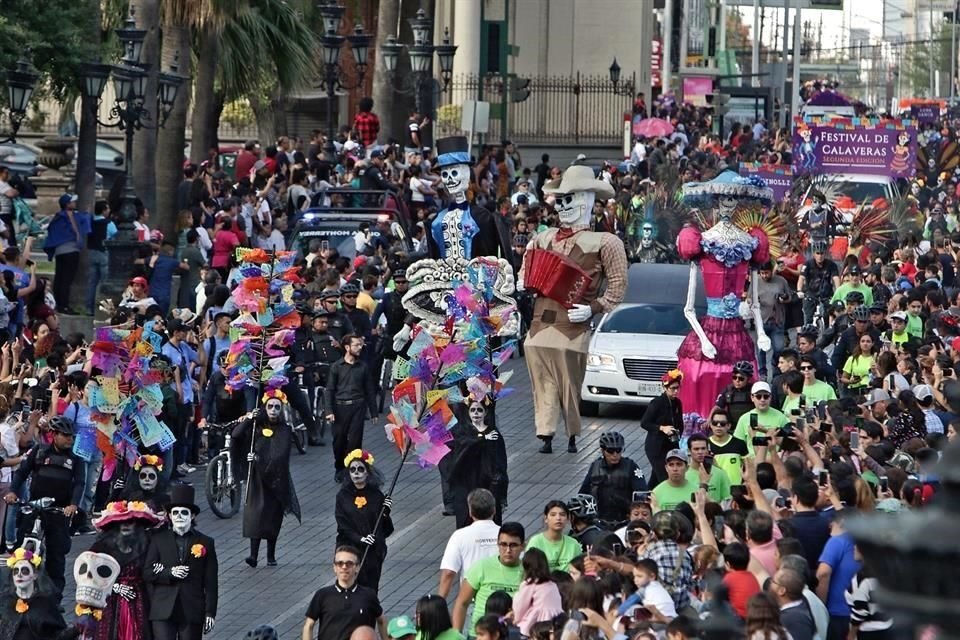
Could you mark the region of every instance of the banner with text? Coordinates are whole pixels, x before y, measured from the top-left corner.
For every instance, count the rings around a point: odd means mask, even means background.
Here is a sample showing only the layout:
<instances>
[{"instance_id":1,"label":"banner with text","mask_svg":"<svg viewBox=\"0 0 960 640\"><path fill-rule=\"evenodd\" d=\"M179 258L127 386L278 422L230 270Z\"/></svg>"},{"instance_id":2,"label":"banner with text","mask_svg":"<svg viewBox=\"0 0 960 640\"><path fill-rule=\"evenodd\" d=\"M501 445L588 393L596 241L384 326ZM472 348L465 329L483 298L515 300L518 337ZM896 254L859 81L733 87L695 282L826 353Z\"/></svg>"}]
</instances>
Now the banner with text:
<instances>
[{"instance_id":1,"label":"banner with text","mask_svg":"<svg viewBox=\"0 0 960 640\"><path fill-rule=\"evenodd\" d=\"M745 176L756 176L762 178L765 182L774 192L774 202L781 202L787 198L792 188L793 180L793 168L789 165L778 165L756 162L740 162L740 175Z\"/></svg>"},{"instance_id":2,"label":"banner with text","mask_svg":"<svg viewBox=\"0 0 960 640\"><path fill-rule=\"evenodd\" d=\"M916 120L921 124L933 123L938 121L940 117L940 105L936 102L930 103L917 103L910 106L911 118Z\"/></svg>"},{"instance_id":3,"label":"banner with text","mask_svg":"<svg viewBox=\"0 0 960 640\"><path fill-rule=\"evenodd\" d=\"M797 117L794 122L793 141L793 169L795 175L822 174L867 174L909 178L914 175L916 159L916 127L913 119L840 118L826 116L822 117Z\"/></svg>"}]
</instances>

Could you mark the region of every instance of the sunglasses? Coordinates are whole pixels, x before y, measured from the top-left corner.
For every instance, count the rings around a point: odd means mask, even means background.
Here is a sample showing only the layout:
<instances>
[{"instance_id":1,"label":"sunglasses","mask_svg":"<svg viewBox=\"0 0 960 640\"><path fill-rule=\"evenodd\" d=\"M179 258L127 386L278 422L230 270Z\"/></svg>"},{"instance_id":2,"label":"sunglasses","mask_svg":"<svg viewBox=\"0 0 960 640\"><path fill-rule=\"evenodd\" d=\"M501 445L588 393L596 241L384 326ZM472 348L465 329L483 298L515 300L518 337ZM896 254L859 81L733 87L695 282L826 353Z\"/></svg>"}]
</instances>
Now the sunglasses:
<instances>
[{"instance_id":1,"label":"sunglasses","mask_svg":"<svg viewBox=\"0 0 960 640\"><path fill-rule=\"evenodd\" d=\"M754 394L754 398L762 400L769 399L771 398L771 394L765 393L757 393L759 394Z\"/></svg>"},{"instance_id":2,"label":"sunglasses","mask_svg":"<svg viewBox=\"0 0 960 640\"><path fill-rule=\"evenodd\" d=\"M742 375L736 374L738 375L733 375L732 378L735 381L746 381L747 377Z\"/></svg>"},{"instance_id":3,"label":"sunglasses","mask_svg":"<svg viewBox=\"0 0 960 640\"><path fill-rule=\"evenodd\" d=\"M348 569L357 566L357 562L353 561L334 561L334 566L338 568Z\"/></svg>"},{"instance_id":4,"label":"sunglasses","mask_svg":"<svg viewBox=\"0 0 960 640\"><path fill-rule=\"evenodd\" d=\"M672 390L677 390L681 387L680 386L679 384L673 384L669 385L665 388Z\"/></svg>"},{"instance_id":5,"label":"sunglasses","mask_svg":"<svg viewBox=\"0 0 960 640\"><path fill-rule=\"evenodd\" d=\"M815 369L814 367L810 366L801 366L800 368L799 366L800 371L811 371Z\"/></svg>"},{"instance_id":6,"label":"sunglasses","mask_svg":"<svg viewBox=\"0 0 960 640\"><path fill-rule=\"evenodd\" d=\"M395 284L399 286L408 284L408 281L406 280L394 280Z\"/></svg>"},{"instance_id":7,"label":"sunglasses","mask_svg":"<svg viewBox=\"0 0 960 640\"><path fill-rule=\"evenodd\" d=\"M731 423L728 421L713 420L712 423L715 426L727 426Z\"/></svg>"},{"instance_id":8,"label":"sunglasses","mask_svg":"<svg viewBox=\"0 0 960 640\"><path fill-rule=\"evenodd\" d=\"M621 454L623 449L619 448L607 448L609 449L604 449L604 453L605 452L613 454Z\"/></svg>"}]
</instances>

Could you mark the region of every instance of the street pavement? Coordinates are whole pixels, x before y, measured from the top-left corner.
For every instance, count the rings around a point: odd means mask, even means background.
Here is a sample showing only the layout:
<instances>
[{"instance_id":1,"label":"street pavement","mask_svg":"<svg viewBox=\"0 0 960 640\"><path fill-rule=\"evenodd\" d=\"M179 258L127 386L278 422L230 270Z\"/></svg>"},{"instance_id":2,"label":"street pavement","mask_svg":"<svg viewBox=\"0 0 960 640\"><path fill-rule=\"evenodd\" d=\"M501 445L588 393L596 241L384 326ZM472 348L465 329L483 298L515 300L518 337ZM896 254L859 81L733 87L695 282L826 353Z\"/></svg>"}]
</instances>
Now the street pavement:
<instances>
[{"instance_id":1,"label":"street pavement","mask_svg":"<svg viewBox=\"0 0 960 640\"><path fill-rule=\"evenodd\" d=\"M334 499L339 486L333 482L332 450L329 446L309 448L307 455L291 454L292 469L303 517L302 524L288 516L278 539L277 567L266 567L262 548L259 568L249 568L243 561L249 552L248 540L241 537L241 514L229 520L218 519L205 503L202 468L189 477L195 486L200 509L198 528L215 539L220 566L220 596L216 628L204 638L211 640L238 640L258 624L269 623L276 627L282 640L298 640L308 604L316 589L333 582L332 558L336 534ZM503 368L512 371L514 392L497 404L497 420L506 442L510 483L505 520L521 521L530 536L542 528L542 508L549 499L566 499L575 493L590 463L598 456L598 438L607 429L617 429L626 437L626 454L649 471L643 452L643 432L639 424L641 409L627 406L606 407L600 418L585 418L578 454L566 454L566 438L558 434L552 455L537 454L540 443L534 436L533 408L529 379L523 359L512 359ZM396 531L388 540L388 551L380 587L380 600L388 617L410 614L417 599L437 590L440 560L448 538L455 528L454 518L442 516L439 474L435 468L419 469L412 455L401 472L394 498L393 517ZM373 455L388 484L402 458L396 447L387 441L381 424L366 423L364 445ZM72 559L91 544L94 537L75 537L67 571L72 572ZM68 579L67 594L73 593L72 579Z\"/></svg>"}]
</instances>

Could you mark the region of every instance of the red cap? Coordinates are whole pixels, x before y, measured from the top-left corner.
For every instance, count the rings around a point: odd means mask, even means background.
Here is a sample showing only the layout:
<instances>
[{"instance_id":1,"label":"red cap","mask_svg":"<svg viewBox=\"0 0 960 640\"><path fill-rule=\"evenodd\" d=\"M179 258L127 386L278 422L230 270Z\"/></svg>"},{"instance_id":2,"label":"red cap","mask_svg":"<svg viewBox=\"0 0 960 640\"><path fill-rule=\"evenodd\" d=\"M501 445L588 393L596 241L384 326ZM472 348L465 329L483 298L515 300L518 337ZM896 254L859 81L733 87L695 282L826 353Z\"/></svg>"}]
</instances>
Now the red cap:
<instances>
[{"instance_id":1,"label":"red cap","mask_svg":"<svg viewBox=\"0 0 960 640\"><path fill-rule=\"evenodd\" d=\"M363 256L357 256L353 263L353 267L355 271L365 265L367 259Z\"/></svg>"},{"instance_id":2,"label":"red cap","mask_svg":"<svg viewBox=\"0 0 960 640\"><path fill-rule=\"evenodd\" d=\"M145 287L149 286L146 278L138 276L131 279L130 282L131 285L135 284L139 284Z\"/></svg>"}]
</instances>

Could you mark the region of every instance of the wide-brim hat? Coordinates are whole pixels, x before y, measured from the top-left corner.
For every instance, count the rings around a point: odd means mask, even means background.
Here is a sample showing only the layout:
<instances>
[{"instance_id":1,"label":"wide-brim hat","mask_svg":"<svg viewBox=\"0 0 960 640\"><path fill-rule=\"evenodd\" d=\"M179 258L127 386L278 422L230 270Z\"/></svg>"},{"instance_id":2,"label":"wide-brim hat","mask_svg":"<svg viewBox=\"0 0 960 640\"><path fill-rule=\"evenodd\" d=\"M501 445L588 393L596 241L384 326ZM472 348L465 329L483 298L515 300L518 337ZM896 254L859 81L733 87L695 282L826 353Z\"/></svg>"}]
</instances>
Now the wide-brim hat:
<instances>
[{"instance_id":1,"label":"wide-brim hat","mask_svg":"<svg viewBox=\"0 0 960 640\"><path fill-rule=\"evenodd\" d=\"M136 501L110 501L102 511L100 516L92 521L93 526L98 530L102 530L110 524L138 520L149 526L155 525L162 521L162 516L154 512L147 503Z\"/></svg>"},{"instance_id":2,"label":"wide-brim hat","mask_svg":"<svg viewBox=\"0 0 960 640\"><path fill-rule=\"evenodd\" d=\"M543 193L549 193L562 194L575 192L590 191L595 193L598 197L611 198L615 196L615 191L609 183L596 177L592 168L584 165L572 165L565 170L560 179L548 181L543 185Z\"/></svg>"},{"instance_id":3,"label":"wide-brim hat","mask_svg":"<svg viewBox=\"0 0 960 640\"><path fill-rule=\"evenodd\" d=\"M719 197L723 196L760 201L763 205L769 205L773 199L773 191L762 178L755 176L744 177L731 170L727 170L708 182L695 182L687 183L682 186L683 199L692 205L708 203Z\"/></svg>"},{"instance_id":4,"label":"wide-brim hat","mask_svg":"<svg viewBox=\"0 0 960 640\"><path fill-rule=\"evenodd\" d=\"M470 153L470 146L465 136L451 136L442 138L436 140L437 158L435 166L442 168L443 167L461 164L473 165Z\"/></svg>"},{"instance_id":5,"label":"wide-brim hat","mask_svg":"<svg viewBox=\"0 0 960 640\"><path fill-rule=\"evenodd\" d=\"M168 512L174 507L189 507L194 514L198 514L200 510L199 506L195 504L195 491L193 487L189 485L174 485L171 490L170 499L164 506L164 510Z\"/></svg>"}]
</instances>

